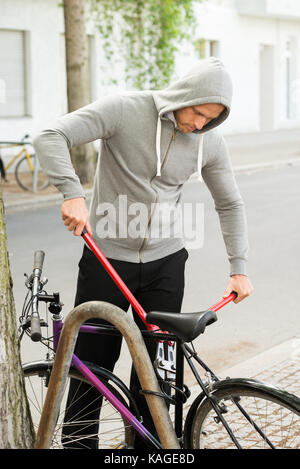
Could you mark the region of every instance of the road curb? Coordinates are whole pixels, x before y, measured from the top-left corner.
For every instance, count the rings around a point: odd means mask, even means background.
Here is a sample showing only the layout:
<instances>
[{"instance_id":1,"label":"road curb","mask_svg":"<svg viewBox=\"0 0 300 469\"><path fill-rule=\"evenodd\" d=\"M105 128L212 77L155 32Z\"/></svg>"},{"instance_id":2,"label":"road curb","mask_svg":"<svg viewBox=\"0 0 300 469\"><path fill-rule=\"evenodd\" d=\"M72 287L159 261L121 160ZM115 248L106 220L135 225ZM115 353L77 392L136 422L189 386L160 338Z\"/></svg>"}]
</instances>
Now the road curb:
<instances>
[{"instance_id":1,"label":"road curb","mask_svg":"<svg viewBox=\"0 0 300 469\"><path fill-rule=\"evenodd\" d=\"M278 168L286 166L296 166L300 165L300 158L289 158L291 159L273 161L269 162L256 163L244 165L238 165L240 166L234 165L233 170L235 174L239 174L253 172L266 169L274 168ZM194 173L190 178L188 182L193 182L193 183L198 181L198 173Z\"/></svg>"},{"instance_id":2,"label":"road curb","mask_svg":"<svg viewBox=\"0 0 300 469\"><path fill-rule=\"evenodd\" d=\"M63 198L62 194L50 194L48 195L33 195L32 197L24 199L20 199L11 201L4 201L4 205L6 213L8 213L12 211L16 211L25 210L37 207L39 208L44 206L55 205L61 204L63 202ZM87 199L92 195L92 189L86 189L85 192Z\"/></svg>"},{"instance_id":3,"label":"road curb","mask_svg":"<svg viewBox=\"0 0 300 469\"><path fill-rule=\"evenodd\" d=\"M31 209L32 208L52 205L56 205L62 203L63 199L61 194L50 194L48 195L32 195L32 197L28 197L24 195L24 199L20 198L16 200L6 200L4 195L4 203L6 214L15 211ZM295 166L300 165L300 158L291 158L286 160L280 160L269 162L265 162L245 165L235 166L233 168L235 174L247 173L270 168L279 168L285 166ZM192 175L187 183L194 183L198 181L198 173L194 175ZM86 189L85 192L88 199L92 193L92 189Z\"/></svg>"},{"instance_id":4,"label":"road curb","mask_svg":"<svg viewBox=\"0 0 300 469\"><path fill-rule=\"evenodd\" d=\"M234 167L234 172L237 173L250 172L264 169L280 167L285 166L295 166L300 165L300 158L291 158L293 159L285 160L281 160L269 162L265 162L253 164L237 166Z\"/></svg>"}]
</instances>

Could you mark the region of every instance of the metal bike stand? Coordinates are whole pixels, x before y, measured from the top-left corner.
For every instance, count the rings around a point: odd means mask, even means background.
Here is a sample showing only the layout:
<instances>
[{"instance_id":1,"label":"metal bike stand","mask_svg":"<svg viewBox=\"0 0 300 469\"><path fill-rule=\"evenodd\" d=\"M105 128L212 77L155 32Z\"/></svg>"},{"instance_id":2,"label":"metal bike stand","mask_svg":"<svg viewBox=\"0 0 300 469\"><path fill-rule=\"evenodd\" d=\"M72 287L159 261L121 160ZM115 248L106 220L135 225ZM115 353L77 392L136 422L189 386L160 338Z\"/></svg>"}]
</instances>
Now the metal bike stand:
<instances>
[{"instance_id":1,"label":"metal bike stand","mask_svg":"<svg viewBox=\"0 0 300 469\"><path fill-rule=\"evenodd\" d=\"M151 390L155 392L161 392L150 358L141 333L133 319L118 307L109 303L96 301L90 301L76 307L67 315L61 334L45 401L37 434L35 449L46 449L50 447L57 420L74 349L80 326L86 321L95 318L106 320L115 326L125 338L128 347L140 382L142 390ZM165 402L162 398L149 394L144 394L161 443L164 449L176 449L180 448Z\"/></svg>"}]
</instances>

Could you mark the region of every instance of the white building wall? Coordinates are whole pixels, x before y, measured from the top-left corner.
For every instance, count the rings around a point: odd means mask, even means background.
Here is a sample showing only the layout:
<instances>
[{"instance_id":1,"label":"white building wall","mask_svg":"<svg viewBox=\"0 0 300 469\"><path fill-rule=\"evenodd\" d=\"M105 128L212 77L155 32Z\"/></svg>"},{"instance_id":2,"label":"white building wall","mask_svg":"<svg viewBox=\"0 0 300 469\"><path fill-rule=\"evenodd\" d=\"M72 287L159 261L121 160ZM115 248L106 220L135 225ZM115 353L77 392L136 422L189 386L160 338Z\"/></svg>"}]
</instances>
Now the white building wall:
<instances>
[{"instance_id":1,"label":"white building wall","mask_svg":"<svg viewBox=\"0 0 300 469\"><path fill-rule=\"evenodd\" d=\"M222 126L223 132L229 134L255 132L263 130L270 130L294 128L300 126L300 82L300 20L296 20L254 16L245 16L238 13L235 0L208 0L197 6L197 24L196 35L198 39L202 38L219 41L219 56L232 76L234 90L231 116ZM273 116L271 124L265 128L261 126L261 107L266 105L265 100L261 94L261 75L260 52L262 45L273 46L274 58L274 69L272 74L273 86ZM286 78L285 45L289 37L294 38L294 45L293 58L295 63L293 80L294 114L294 119L286 119ZM196 57L191 47L185 46L183 52L182 67L177 67L177 74L180 68L185 69Z\"/></svg>"},{"instance_id":2,"label":"white building wall","mask_svg":"<svg viewBox=\"0 0 300 469\"><path fill-rule=\"evenodd\" d=\"M219 55L233 77L234 93L231 117L222 127L223 131L228 134L254 132L262 130L261 123L262 117L270 121L270 130L300 127L300 22L297 16L293 19L279 16L265 15L255 16L242 14L237 8L236 0L208 0L197 6L196 10L197 18L196 39L202 38L219 41ZM25 133L33 134L39 128L66 111L66 90L64 65L63 10L58 5L58 0L0 0L0 29L12 29L26 31L27 73L28 115L23 117L0 118L0 140L21 138ZM261 97L260 50L262 45L273 46L274 57L273 90L272 119L268 119L268 112L262 115L261 104L266 100ZM105 70L101 61L102 52L100 39L96 35L93 40L93 59L91 64L92 76L92 100L108 92L108 88L101 85L101 76ZM293 71L294 100L293 118L286 118L286 40L293 37L293 54L296 64ZM184 44L178 58L175 76L183 74L197 57L191 44ZM117 87L109 87L110 93L124 88L124 84ZM269 100L271 95L269 87L263 84L269 95L261 94ZM88 32L93 34L93 28L89 25ZM269 109L264 103L263 109ZM268 74L269 67L264 67Z\"/></svg>"},{"instance_id":3,"label":"white building wall","mask_svg":"<svg viewBox=\"0 0 300 469\"><path fill-rule=\"evenodd\" d=\"M1 13L0 18L0 29L8 29L26 31L26 53L27 89L28 115L23 117L0 118L0 140L20 139L26 133L33 134L37 128L56 116L61 112L61 99L62 95L60 65L60 35L63 31L63 9L58 7L58 0L50 0L44 1L38 0L0 0Z\"/></svg>"}]
</instances>

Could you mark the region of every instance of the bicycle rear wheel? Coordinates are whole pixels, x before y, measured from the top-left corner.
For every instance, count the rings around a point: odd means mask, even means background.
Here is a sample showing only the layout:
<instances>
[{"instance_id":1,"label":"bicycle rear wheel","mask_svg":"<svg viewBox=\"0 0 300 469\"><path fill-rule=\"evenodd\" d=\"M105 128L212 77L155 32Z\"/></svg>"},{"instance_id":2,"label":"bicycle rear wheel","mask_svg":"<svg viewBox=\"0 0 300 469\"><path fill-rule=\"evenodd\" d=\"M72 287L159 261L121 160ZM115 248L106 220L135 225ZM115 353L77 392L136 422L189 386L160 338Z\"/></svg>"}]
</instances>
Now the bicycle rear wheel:
<instances>
[{"instance_id":1,"label":"bicycle rear wheel","mask_svg":"<svg viewBox=\"0 0 300 469\"><path fill-rule=\"evenodd\" d=\"M18 162L15 168L15 176L18 183L21 188L26 191L33 191L34 170L35 166L38 162L37 161L36 155L30 155L30 164L26 156L22 157ZM37 171L36 190L39 191L44 190L50 184L47 176L42 172L40 168L38 168Z\"/></svg>"},{"instance_id":2,"label":"bicycle rear wheel","mask_svg":"<svg viewBox=\"0 0 300 469\"><path fill-rule=\"evenodd\" d=\"M273 447L277 449L300 449L300 399L278 388L253 381L233 379L220 382L216 384L216 389L213 393L215 401L226 411L222 414L242 449L269 449ZM203 398L196 412L193 408L193 415L187 416L186 441L187 445L195 449L237 449L235 445L213 408L209 399ZM264 434L266 439L254 427L243 414L239 407L245 410L249 416Z\"/></svg>"},{"instance_id":3,"label":"bicycle rear wheel","mask_svg":"<svg viewBox=\"0 0 300 469\"><path fill-rule=\"evenodd\" d=\"M128 448L132 447L134 443L135 431L123 418L113 406L91 386L85 378L75 369L71 368L69 374L68 381L65 390L64 395L51 446L52 449L61 449L65 446L69 449L76 448L89 449L91 442L100 449L112 449L121 445ZM29 363L23 367L27 397L29 403L34 427L36 432L37 431L53 364L51 361ZM68 409L66 405L69 387L71 379L78 381L78 394L80 394L80 387L84 386L84 401L88 398L89 404L85 406L80 414L80 419L74 417L74 421L67 421L67 437L64 437L64 446L62 443L62 432L64 425L64 420L65 412L69 411L70 407L80 405L79 398L75 396ZM127 400L113 385L105 380L101 372L101 368L94 366L92 371L125 406L129 407ZM97 433L92 432L96 425ZM78 424L83 428L78 431ZM97 408L97 404L101 408L101 412ZM97 418L92 416L98 414Z\"/></svg>"}]
</instances>

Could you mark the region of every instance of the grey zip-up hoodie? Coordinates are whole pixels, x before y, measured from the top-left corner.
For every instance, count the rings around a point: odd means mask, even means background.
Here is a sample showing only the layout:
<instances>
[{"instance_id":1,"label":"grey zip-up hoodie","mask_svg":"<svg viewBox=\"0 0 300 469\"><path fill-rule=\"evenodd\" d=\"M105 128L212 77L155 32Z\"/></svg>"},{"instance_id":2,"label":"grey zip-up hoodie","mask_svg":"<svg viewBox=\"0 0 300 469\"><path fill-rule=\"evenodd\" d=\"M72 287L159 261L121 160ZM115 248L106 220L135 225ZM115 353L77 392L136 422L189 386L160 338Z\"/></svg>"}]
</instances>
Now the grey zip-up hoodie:
<instances>
[{"instance_id":1,"label":"grey zip-up hoodie","mask_svg":"<svg viewBox=\"0 0 300 469\"><path fill-rule=\"evenodd\" d=\"M178 207L182 186L192 174L198 171L199 180L203 179L213 197L218 214L231 268L230 274L246 274L246 264L248 247L246 219L243 203L235 181L225 141L216 128L229 116L232 93L231 80L222 63L216 58L199 61L188 74L164 90L130 92L104 97L89 105L57 119L53 125L39 133L34 139L34 146L42 168L48 175L51 181L62 193L65 200L78 197L86 197L72 166L69 150L74 146L100 139L100 148L90 208L90 222L95 240L104 254L110 258L133 262L148 262L164 257L184 247L184 239L179 235L181 220L179 211L175 210L169 220L168 233L178 234L165 237L163 231L167 228L161 220L159 206ZM201 130L186 134L177 129L173 120L169 118L173 111L190 106L217 102L226 108L219 118L212 120ZM137 215L137 204L145 207L147 214L143 219L138 236L131 234ZM153 226L162 230L158 236L153 235ZM103 236L103 227L109 225L111 229Z\"/></svg>"}]
</instances>

